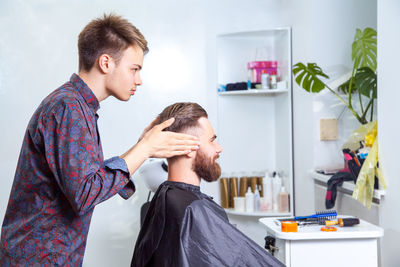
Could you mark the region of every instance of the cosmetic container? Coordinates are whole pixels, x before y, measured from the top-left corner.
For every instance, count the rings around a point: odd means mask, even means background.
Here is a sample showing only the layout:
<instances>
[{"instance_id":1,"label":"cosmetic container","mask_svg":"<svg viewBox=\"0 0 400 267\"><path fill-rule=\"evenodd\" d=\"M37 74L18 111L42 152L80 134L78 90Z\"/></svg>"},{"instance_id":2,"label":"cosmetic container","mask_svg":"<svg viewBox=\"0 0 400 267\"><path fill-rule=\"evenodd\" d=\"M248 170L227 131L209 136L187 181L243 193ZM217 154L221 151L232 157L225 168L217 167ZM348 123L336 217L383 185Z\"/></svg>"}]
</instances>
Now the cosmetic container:
<instances>
[{"instance_id":1,"label":"cosmetic container","mask_svg":"<svg viewBox=\"0 0 400 267\"><path fill-rule=\"evenodd\" d=\"M258 188L256 188L254 195L254 211L256 211L256 212L260 210L260 194Z\"/></svg>"},{"instance_id":2,"label":"cosmetic container","mask_svg":"<svg viewBox=\"0 0 400 267\"><path fill-rule=\"evenodd\" d=\"M262 89L264 89L265 90L270 88L269 82L270 80L269 74L265 71L267 70L263 70L261 76L261 81Z\"/></svg>"},{"instance_id":3,"label":"cosmetic container","mask_svg":"<svg viewBox=\"0 0 400 267\"><path fill-rule=\"evenodd\" d=\"M281 190L278 196L278 211L281 212L288 212L289 210L289 195L286 191L284 185L283 187L282 185Z\"/></svg>"},{"instance_id":4,"label":"cosmetic container","mask_svg":"<svg viewBox=\"0 0 400 267\"><path fill-rule=\"evenodd\" d=\"M254 212L254 192L253 194L250 187L248 187L248 190L245 196L246 200L246 212Z\"/></svg>"},{"instance_id":5,"label":"cosmetic container","mask_svg":"<svg viewBox=\"0 0 400 267\"><path fill-rule=\"evenodd\" d=\"M265 176L263 179L263 188L264 194L263 198L264 198L261 204L261 210L266 211L268 211L272 209L272 201L273 197L272 190L272 177L270 177L268 171L267 173L266 171Z\"/></svg>"},{"instance_id":6,"label":"cosmetic container","mask_svg":"<svg viewBox=\"0 0 400 267\"><path fill-rule=\"evenodd\" d=\"M274 211L278 211L278 195L280 191L282 184L282 180L280 176L275 172L274 171L274 176L272 179L272 183L273 201L273 209Z\"/></svg>"}]
</instances>

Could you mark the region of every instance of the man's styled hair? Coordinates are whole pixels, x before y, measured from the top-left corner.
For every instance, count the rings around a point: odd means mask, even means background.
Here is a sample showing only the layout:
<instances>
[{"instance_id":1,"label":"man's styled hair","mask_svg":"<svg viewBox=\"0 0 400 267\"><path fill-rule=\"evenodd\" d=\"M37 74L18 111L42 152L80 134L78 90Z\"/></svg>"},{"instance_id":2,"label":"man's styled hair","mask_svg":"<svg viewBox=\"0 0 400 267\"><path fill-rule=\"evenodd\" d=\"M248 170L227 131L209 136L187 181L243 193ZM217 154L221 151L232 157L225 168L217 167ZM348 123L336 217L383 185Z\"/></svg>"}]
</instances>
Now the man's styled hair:
<instances>
[{"instance_id":1,"label":"man's styled hair","mask_svg":"<svg viewBox=\"0 0 400 267\"><path fill-rule=\"evenodd\" d=\"M171 118L174 117L175 119L174 123L169 127L165 128L164 131L182 132L190 128L198 126L198 120L203 117L208 118L208 114L199 104L190 102L179 102L181 103L176 103L169 106L164 109L159 115L159 121L162 122Z\"/></svg>"},{"instance_id":2,"label":"man's styled hair","mask_svg":"<svg viewBox=\"0 0 400 267\"><path fill-rule=\"evenodd\" d=\"M142 49L144 53L148 52L147 42L141 32L127 20L114 14L104 14L103 17L92 20L82 31L79 35L78 41L79 61L79 71L89 71L93 66L100 55L104 54L108 54L113 57L118 64L124 50L131 46L137 47Z\"/></svg>"}]
</instances>

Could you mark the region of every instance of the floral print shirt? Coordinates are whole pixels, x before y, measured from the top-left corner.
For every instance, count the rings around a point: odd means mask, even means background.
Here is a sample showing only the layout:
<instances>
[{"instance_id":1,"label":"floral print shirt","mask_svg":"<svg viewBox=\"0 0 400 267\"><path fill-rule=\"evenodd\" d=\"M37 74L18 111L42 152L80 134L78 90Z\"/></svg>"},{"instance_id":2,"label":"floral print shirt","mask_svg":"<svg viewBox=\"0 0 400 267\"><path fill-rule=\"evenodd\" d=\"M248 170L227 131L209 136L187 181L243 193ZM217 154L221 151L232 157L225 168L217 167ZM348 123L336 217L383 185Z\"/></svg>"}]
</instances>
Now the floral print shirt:
<instances>
[{"instance_id":1,"label":"floral print shirt","mask_svg":"<svg viewBox=\"0 0 400 267\"><path fill-rule=\"evenodd\" d=\"M97 125L99 102L91 90L76 73L67 82L44 99L31 118L24 137L1 233L0 254L0 266L81 266L83 259L90 222L95 205L119 193L125 200L135 192L135 187L130 178L126 163L123 159L116 157L104 161L101 143Z\"/></svg>"}]
</instances>

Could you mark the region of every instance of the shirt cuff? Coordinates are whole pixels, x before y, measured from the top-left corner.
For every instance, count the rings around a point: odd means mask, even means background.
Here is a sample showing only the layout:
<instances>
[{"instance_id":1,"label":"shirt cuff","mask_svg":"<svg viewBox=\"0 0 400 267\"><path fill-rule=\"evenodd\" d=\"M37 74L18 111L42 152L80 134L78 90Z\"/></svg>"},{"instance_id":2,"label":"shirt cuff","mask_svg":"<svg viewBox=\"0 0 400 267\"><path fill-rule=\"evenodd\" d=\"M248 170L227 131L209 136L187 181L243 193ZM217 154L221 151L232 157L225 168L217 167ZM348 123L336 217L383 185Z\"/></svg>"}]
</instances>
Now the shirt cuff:
<instances>
[{"instance_id":1,"label":"shirt cuff","mask_svg":"<svg viewBox=\"0 0 400 267\"><path fill-rule=\"evenodd\" d=\"M126 163L125 160L117 156L116 156L104 161L105 168L106 167L115 170L119 170L125 173L124 182L126 183L125 187L118 192L119 195L125 199L128 199L136 190L135 184L134 183L132 177L130 177L129 171Z\"/></svg>"},{"instance_id":2,"label":"shirt cuff","mask_svg":"<svg viewBox=\"0 0 400 267\"><path fill-rule=\"evenodd\" d=\"M125 160L117 156L116 156L104 161L104 165L109 168L115 170L117 169L127 173L129 177L129 171L127 166Z\"/></svg>"}]
</instances>

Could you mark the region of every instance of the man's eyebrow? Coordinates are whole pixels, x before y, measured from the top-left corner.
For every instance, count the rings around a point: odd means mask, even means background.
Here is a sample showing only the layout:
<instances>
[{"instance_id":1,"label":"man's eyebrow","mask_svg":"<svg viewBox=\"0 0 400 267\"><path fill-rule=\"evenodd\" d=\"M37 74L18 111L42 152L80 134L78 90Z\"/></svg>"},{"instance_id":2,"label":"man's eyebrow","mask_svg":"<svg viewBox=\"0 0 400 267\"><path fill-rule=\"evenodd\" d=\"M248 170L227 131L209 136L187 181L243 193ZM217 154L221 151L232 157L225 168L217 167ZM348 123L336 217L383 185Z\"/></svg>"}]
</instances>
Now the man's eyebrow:
<instances>
[{"instance_id":1,"label":"man's eyebrow","mask_svg":"<svg viewBox=\"0 0 400 267\"><path fill-rule=\"evenodd\" d=\"M142 68L142 66L138 64L133 64L133 65L138 67L140 71Z\"/></svg>"},{"instance_id":2,"label":"man's eyebrow","mask_svg":"<svg viewBox=\"0 0 400 267\"><path fill-rule=\"evenodd\" d=\"M214 141L217 137L215 134L211 139L210 137L210 141Z\"/></svg>"}]
</instances>

